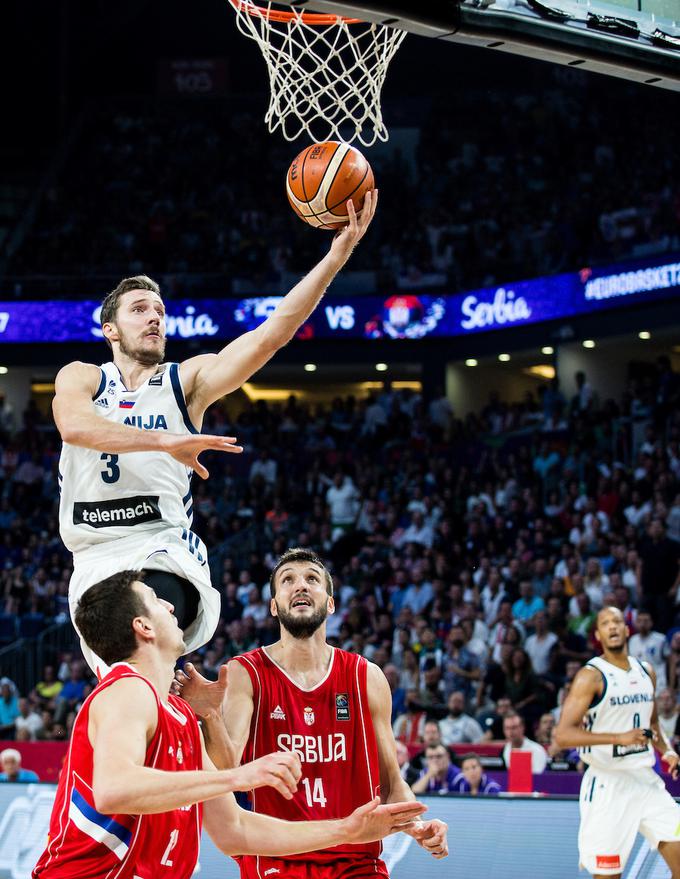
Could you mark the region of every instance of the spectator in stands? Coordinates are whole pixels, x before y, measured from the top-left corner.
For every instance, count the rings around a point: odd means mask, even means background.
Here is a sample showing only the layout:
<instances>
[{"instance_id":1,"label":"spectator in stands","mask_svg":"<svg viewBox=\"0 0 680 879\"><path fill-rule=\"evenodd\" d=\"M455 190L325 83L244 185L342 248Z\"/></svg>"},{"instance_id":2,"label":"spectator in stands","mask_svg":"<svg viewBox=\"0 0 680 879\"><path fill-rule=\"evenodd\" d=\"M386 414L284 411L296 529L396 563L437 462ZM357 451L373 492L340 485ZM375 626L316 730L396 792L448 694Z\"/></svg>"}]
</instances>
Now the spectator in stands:
<instances>
[{"instance_id":1,"label":"spectator in stands","mask_svg":"<svg viewBox=\"0 0 680 879\"><path fill-rule=\"evenodd\" d=\"M23 769L21 765L22 761L21 753L17 750L13 748L8 748L0 752L0 782L22 783L39 782L38 774L31 770Z\"/></svg>"},{"instance_id":2,"label":"spectator in stands","mask_svg":"<svg viewBox=\"0 0 680 879\"><path fill-rule=\"evenodd\" d=\"M15 722L20 713L19 710L16 686L7 676L0 679L0 739L13 739L15 732Z\"/></svg>"},{"instance_id":3,"label":"spectator in stands","mask_svg":"<svg viewBox=\"0 0 680 879\"><path fill-rule=\"evenodd\" d=\"M642 600L646 608L659 620L669 618L673 604L670 596L678 586L680 546L666 536L664 524L660 518L654 517L648 526L646 538L641 541L639 549L640 561L640 573L639 578Z\"/></svg>"},{"instance_id":4,"label":"spectator in stands","mask_svg":"<svg viewBox=\"0 0 680 879\"><path fill-rule=\"evenodd\" d=\"M501 792L501 785L490 779L483 771L479 756L474 753L468 753L460 758L460 771L453 781L453 791L474 796L482 795L493 796Z\"/></svg>"},{"instance_id":5,"label":"spectator in stands","mask_svg":"<svg viewBox=\"0 0 680 879\"><path fill-rule=\"evenodd\" d=\"M535 741L546 749L551 744L553 731L555 726L555 718L551 712L546 712L540 717L535 730Z\"/></svg>"},{"instance_id":6,"label":"spectator in stands","mask_svg":"<svg viewBox=\"0 0 680 879\"><path fill-rule=\"evenodd\" d=\"M529 656L533 670L539 676L545 675L550 667L551 653L558 643L558 636L549 630L546 611L537 611L534 617L534 633L528 636L525 642L524 648Z\"/></svg>"},{"instance_id":7,"label":"spectator in stands","mask_svg":"<svg viewBox=\"0 0 680 879\"><path fill-rule=\"evenodd\" d=\"M459 743L477 743L483 739L483 730L477 721L465 712L466 699L464 692L455 691L449 696L448 703L449 714L439 722L442 741L446 747Z\"/></svg>"},{"instance_id":8,"label":"spectator in stands","mask_svg":"<svg viewBox=\"0 0 680 879\"><path fill-rule=\"evenodd\" d=\"M477 715L477 720L483 730L483 741L503 740L503 718L514 711L511 701L507 696L501 696L497 701L493 708L484 710Z\"/></svg>"},{"instance_id":9,"label":"spectator in stands","mask_svg":"<svg viewBox=\"0 0 680 879\"><path fill-rule=\"evenodd\" d=\"M657 692L657 707L660 726L668 741L676 748L680 735L680 717L679 708L675 692L670 687L665 687Z\"/></svg>"},{"instance_id":10,"label":"spectator in stands","mask_svg":"<svg viewBox=\"0 0 680 879\"><path fill-rule=\"evenodd\" d=\"M438 721L433 719L428 719L423 725L422 735L416 744L421 744L421 749L414 754L411 759L411 769L415 772L417 777L426 765L425 752L427 748L437 745L442 744L442 739L440 726Z\"/></svg>"},{"instance_id":11,"label":"spectator in stands","mask_svg":"<svg viewBox=\"0 0 680 879\"><path fill-rule=\"evenodd\" d=\"M452 764L449 752L443 744L429 746L425 750L425 757L426 767L422 772L420 776L412 785L413 792L417 794L424 793L449 793L453 791L454 780L459 771L457 767Z\"/></svg>"},{"instance_id":12,"label":"spectator in stands","mask_svg":"<svg viewBox=\"0 0 680 879\"><path fill-rule=\"evenodd\" d=\"M543 702L543 690L540 683L531 666L531 662L527 653L522 647L515 647L511 653L508 672L505 681L505 692L512 702L514 707L527 721L531 722L541 714Z\"/></svg>"},{"instance_id":13,"label":"spectator in stands","mask_svg":"<svg viewBox=\"0 0 680 879\"><path fill-rule=\"evenodd\" d=\"M390 663L383 666L383 672L389 684L392 696L392 724L396 721L397 717L404 713L406 692L404 688L399 685L399 670L395 665Z\"/></svg>"},{"instance_id":14,"label":"spectator in stands","mask_svg":"<svg viewBox=\"0 0 680 879\"><path fill-rule=\"evenodd\" d=\"M408 745L413 745L422 740L426 723L426 713L419 701L419 691L413 688L406 690L405 701L405 712L394 721L393 732L396 739Z\"/></svg>"},{"instance_id":15,"label":"spectator in stands","mask_svg":"<svg viewBox=\"0 0 680 879\"><path fill-rule=\"evenodd\" d=\"M637 632L628 639L628 653L641 661L646 661L653 667L656 674L657 692L667 686L666 661L668 654L668 644L663 634L653 630L653 617L648 611L639 611L636 618L636 624Z\"/></svg>"},{"instance_id":16,"label":"spectator in stands","mask_svg":"<svg viewBox=\"0 0 680 879\"><path fill-rule=\"evenodd\" d=\"M541 745L525 736L525 722L518 713L514 712L505 716L503 720L503 730L506 741L502 754L506 767L510 766L511 755L513 751L523 751L531 753L532 769L532 774L541 774L546 768L548 759L546 751Z\"/></svg>"},{"instance_id":17,"label":"spectator in stands","mask_svg":"<svg viewBox=\"0 0 680 879\"><path fill-rule=\"evenodd\" d=\"M448 634L446 652L443 658L443 680L446 694L455 690L463 691L466 702L470 700L473 694L475 683L481 681L481 663L479 657L468 648L469 641L461 624L453 624Z\"/></svg>"},{"instance_id":18,"label":"spectator in stands","mask_svg":"<svg viewBox=\"0 0 680 879\"><path fill-rule=\"evenodd\" d=\"M64 685L56 699L55 722L59 724L64 723L69 712L74 711L78 705L85 698L87 682L85 675L85 668L82 660L74 660L69 664L70 676Z\"/></svg>"},{"instance_id":19,"label":"spectator in stands","mask_svg":"<svg viewBox=\"0 0 680 879\"><path fill-rule=\"evenodd\" d=\"M675 630L671 636L668 653L667 662L668 676L667 676L669 687L676 693L680 687L680 630Z\"/></svg>"},{"instance_id":20,"label":"spectator in stands","mask_svg":"<svg viewBox=\"0 0 680 879\"><path fill-rule=\"evenodd\" d=\"M344 533L350 530L355 522L358 511L359 492L350 476L345 474L341 471L337 471L326 493L326 502L328 506L333 533L333 540L337 540Z\"/></svg>"},{"instance_id":21,"label":"spectator in stands","mask_svg":"<svg viewBox=\"0 0 680 879\"><path fill-rule=\"evenodd\" d=\"M44 727L43 721L35 706L28 698L23 697L18 700L19 715L15 718L15 737L17 741L36 741L42 732Z\"/></svg>"},{"instance_id":22,"label":"spectator in stands","mask_svg":"<svg viewBox=\"0 0 680 879\"><path fill-rule=\"evenodd\" d=\"M533 627L534 622L534 618L537 612L545 609L545 604L542 598L534 595L532 582L529 578L520 580L519 587L520 597L512 606L512 614L514 619L520 621L525 627Z\"/></svg>"}]
</instances>

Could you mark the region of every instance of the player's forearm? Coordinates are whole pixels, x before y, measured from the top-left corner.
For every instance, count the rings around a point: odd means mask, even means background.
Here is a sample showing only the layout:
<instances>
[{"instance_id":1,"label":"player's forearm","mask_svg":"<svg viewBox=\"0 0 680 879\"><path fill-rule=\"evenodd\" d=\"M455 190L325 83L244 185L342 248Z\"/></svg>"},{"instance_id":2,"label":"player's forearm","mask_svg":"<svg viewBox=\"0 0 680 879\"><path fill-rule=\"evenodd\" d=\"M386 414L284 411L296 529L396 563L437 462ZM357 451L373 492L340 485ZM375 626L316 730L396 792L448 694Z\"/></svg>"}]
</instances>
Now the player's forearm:
<instances>
[{"instance_id":1,"label":"player's forearm","mask_svg":"<svg viewBox=\"0 0 680 879\"><path fill-rule=\"evenodd\" d=\"M228 826L216 837L207 826L215 844L227 855L241 855L256 854L273 857L312 852L349 842L344 820L312 821L284 821L261 814L239 810L239 821Z\"/></svg>"},{"instance_id":2,"label":"player's forearm","mask_svg":"<svg viewBox=\"0 0 680 879\"><path fill-rule=\"evenodd\" d=\"M266 321L260 327L264 346L277 350L287 344L316 308L330 283L343 266L346 260L340 260L329 252L301 281L290 290Z\"/></svg>"},{"instance_id":3,"label":"player's forearm","mask_svg":"<svg viewBox=\"0 0 680 879\"><path fill-rule=\"evenodd\" d=\"M622 733L608 732L593 733L577 727L569 727L565 729L556 728L554 735L554 741L561 750L568 748L586 747L598 745L621 744Z\"/></svg>"},{"instance_id":4,"label":"player's forearm","mask_svg":"<svg viewBox=\"0 0 680 879\"><path fill-rule=\"evenodd\" d=\"M415 800L415 794L400 774L399 776L385 781L381 783L381 801L384 803L394 803Z\"/></svg>"},{"instance_id":5,"label":"player's forearm","mask_svg":"<svg viewBox=\"0 0 680 879\"><path fill-rule=\"evenodd\" d=\"M93 791L96 808L105 814L155 814L173 810L199 802L212 799L240 789L237 775L234 770L208 771L199 770L180 773L137 766L132 771L111 771L103 778L94 777Z\"/></svg>"},{"instance_id":6,"label":"player's forearm","mask_svg":"<svg viewBox=\"0 0 680 879\"><path fill-rule=\"evenodd\" d=\"M66 425L60 425L61 438L65 443L98 451L117 454L129 452L154 451L165 451L169 435L166 431L146 430L122 424L110 422L96 415L83 414L75 417Z\"/></svg>"},{"instance_id":7,"label":"player's forearm","mask_svg":"<svg viewBox=\"0 0 680 879\"><path fill-rule=\"evenodd\" d=\"M230 769L239 766L239 756L227 732L221 713L212 712L201 717L202 730L208 755L218 769Z\"/></svg>"},{"instance_id":8,"label":"player's forearm","mask_svg":"<svg viewBox=\"0 0 680 879\"><path fill-rule=\"evenodd\" d=\"M652 740L655 748L662 756L669 752L675 753L675 750L672 744L666 736L658 720L650 725L653 734L653 738Z\"/></svg>"}]
</instances>

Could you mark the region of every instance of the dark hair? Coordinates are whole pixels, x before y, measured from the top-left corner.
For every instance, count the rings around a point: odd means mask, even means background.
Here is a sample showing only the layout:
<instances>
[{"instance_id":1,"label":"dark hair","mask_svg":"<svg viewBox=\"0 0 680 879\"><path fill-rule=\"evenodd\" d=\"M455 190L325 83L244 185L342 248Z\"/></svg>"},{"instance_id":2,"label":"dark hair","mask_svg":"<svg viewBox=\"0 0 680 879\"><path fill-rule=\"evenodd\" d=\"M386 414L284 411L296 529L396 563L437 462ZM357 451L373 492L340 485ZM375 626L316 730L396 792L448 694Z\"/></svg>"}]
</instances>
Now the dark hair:
<instances>
[{"instance_id":1,"label":"dark hair","mask_svg":"<svg viewBox=\"0 0 680 879\"><path fill-rule=\"evenodd\" d=\"M160 288L158 284L146 275L140 275L123 279L102 301L100 317L100 322L102 326L106 323L114 322L116 317L121 296L132 290L146 290L160 294ZM112 347L108 339L104 337L109 347Z\"/></svg>"},{"instance_id":2,"label":"dark hair","mask_svg":"<svg viewBox=\"0 0 680 879\"><path fill-rule=\"evenodd\" d=\"M74 622L89 648L108 665L127 659L134 653L137 647L137 641L131 624L135 618L147 614L148 610L141 595L132 588L132 583L144 580L144 572L140 570L126 570L115 574L97 583L84 592L79 600L75 611Z\"/></svg>"},{"instance_id":3,"label":"dark hair","mask_svg":"<svg viewBox=\"0 0 680 879\"><path fill-rule=\"evenodd\" d=\"M460 757L458 762L461 769L462 769L465 762L469 760L474 760L478 761L481 766L481 761L479 755L474 752L469 752Z\"/></svg>"},{"instance_id":4,"label":"dark hair","mask_svg":"<svg viewBox=\"0 0 680 879\"><path fill-rule=\"evenodd\" d=\"M326 591L329 596L333 596L333 581L331 575L318 555L312 551L299 547L288 549L279 559L276 564L271 573L270 580L270 588L271 598L275 597L276 588L275 583L275 579L278 572L285 564L300 562L308 562L319 566L323 572L326 584Z\"/></svg>"}]
</instances>

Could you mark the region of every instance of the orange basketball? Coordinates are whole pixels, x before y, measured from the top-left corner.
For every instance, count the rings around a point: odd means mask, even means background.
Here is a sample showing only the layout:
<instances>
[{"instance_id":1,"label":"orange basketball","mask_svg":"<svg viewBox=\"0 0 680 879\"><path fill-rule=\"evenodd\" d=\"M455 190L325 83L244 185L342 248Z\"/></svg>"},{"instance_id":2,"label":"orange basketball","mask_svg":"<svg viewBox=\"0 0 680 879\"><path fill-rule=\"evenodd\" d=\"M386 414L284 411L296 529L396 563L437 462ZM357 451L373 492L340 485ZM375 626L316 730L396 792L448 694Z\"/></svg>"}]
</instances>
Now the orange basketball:
<instances>
[{"instance_id":1,"label":"orange basketball","mask_svg":"<svg viewBox=\"0 0 680 879\"><path fill-rule=\"evenodd\" d=\"M293 161L287 174L286 187L289 201L296 214L307 223L318 228L337 229L347 224L348 218L346 203L351 198L358 215L362 209L365 192L374 188L374 176L368 161L358 150L346 143L331 141L311 145L303 150Z\"/></svg>"}]
</instances>

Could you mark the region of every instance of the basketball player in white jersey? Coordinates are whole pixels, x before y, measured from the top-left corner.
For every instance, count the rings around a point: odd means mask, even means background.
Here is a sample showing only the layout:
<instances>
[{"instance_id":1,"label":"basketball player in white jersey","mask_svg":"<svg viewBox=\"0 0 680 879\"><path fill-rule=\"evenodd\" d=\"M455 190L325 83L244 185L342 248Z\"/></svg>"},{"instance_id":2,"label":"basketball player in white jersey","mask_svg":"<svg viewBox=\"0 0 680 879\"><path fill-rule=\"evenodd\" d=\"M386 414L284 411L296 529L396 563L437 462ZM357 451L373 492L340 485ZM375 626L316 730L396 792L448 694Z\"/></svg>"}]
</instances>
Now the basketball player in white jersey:
<instances>
[{"instance_id":1,"label":"basketball player in white jersey","mask_svg":"<svg viewBox=\"0 0 680 879\"><path fill-rule=\"evenodd\" d=\"M325 257L284 297L270 316L257 328L238 337L216 354L203 354L178 363L165 362L165 309L158 285L146 276L125 279L104 300L101 312L102 333L112 352L112 361L99 366L76 361L60 369L55 382L54 417L63 442L59 469L61 538L74 557L74 570L68 593L72 614L82 593L90 586L125 567L144 568L148 583L160 597L174 605L189 652L209 641L219 620L220 594L211 586L205 546L191 530L192 508L190 481L193 470L204 479L209 475L197 456L206 449L240 452L235 438L199 435L204 413L213 402L235 390L293 338L299 327L306 321L368 227L377 207L377 189L366 195L360 218L349 203L349 224L337 232ZM83 653L94 671L106 669L81 638Z\"/></svg>"},{"instance_id":2,"label":"basketball player in white jersey","mask_svg":"<svg viewBox=\"0 0 680 879\"><path fill-rule=\"evenodd\" d=\"M680 879L680 809L654 770L656 748L667 762L673 778L677 778L679 757L668 742L660 726L654 699L656 680L652 667L629 655L627 649L628 629L620 609L605 606L598 614L595 634L603 649L603 655L592 659L577 673L563 707L559 723L554 735L557 746L562 749L578 747L583 761L588 765L581 784L580 805L579 853L581 865L596 877L618 877L622 875L639 831L643 834L652 848L657 848L671 870L673 879Z\"/></svg>"}]
</instances>

